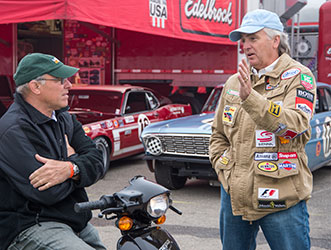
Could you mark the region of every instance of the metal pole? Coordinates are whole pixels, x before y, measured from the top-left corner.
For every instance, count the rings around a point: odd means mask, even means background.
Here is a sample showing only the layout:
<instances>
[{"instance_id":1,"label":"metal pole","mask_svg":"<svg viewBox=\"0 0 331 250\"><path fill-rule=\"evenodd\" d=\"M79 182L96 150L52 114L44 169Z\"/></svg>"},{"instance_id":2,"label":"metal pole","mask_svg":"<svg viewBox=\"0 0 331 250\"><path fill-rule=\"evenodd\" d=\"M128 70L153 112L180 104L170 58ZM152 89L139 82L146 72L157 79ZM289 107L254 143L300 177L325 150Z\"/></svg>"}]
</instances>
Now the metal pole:
<instances>
[{"instance_id":1,"label":"metal pole","mask_svg":"<svg viewBox=\"0 0 331 250\"><path fill-rule=\"evenodd\" d=\"M114 85L116 84L115 75L115 65L116 47L115 28L112 27L111 30L111 39L112 37L111 46L112 46L111 49L111 79L112 85Z\"/></svg>"},{"instance_id":2,"label":"metal pole","mask_svg":"<svg viewBox=\"0 0 331 250\"><path fill-rule=\"evenodd\" d=\"M297 26L296 41L296 55L295 57L297 57L294 59L298 60L299 56L299 49L298 49L300 34L300 14L298 11L297 18Z\"/></svg>"}]
</instances>

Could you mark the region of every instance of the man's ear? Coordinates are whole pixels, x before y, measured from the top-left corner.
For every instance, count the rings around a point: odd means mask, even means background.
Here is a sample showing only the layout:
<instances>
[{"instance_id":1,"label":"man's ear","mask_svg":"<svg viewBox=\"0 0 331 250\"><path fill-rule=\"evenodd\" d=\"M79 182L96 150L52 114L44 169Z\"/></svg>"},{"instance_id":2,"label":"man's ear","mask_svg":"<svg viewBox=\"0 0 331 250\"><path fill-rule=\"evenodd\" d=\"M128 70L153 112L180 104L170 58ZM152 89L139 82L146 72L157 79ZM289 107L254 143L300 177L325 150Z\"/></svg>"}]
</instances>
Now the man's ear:
<instances>
[{"instance_id":1,"label":"man's ear","mask_svg":"<svg viewBox=\"0 0 331 250\"><path fill-rule=\"evenodd\" d=\"M30 89L32 93L39 95L40 93L40 84L39 82L35 80L31 80L28 84Z\"/></svg>"},{"instance_id":2,"label":"man's ear","mask_svg":"<svg viewBox=\"0 0 331 250\"><path fill-rule=\"evenodd\" d=\"M280 44L280 37L281 36L277 35L273 38L273 46L274 48L278 48Z\"/></svg>"}]
</instances>

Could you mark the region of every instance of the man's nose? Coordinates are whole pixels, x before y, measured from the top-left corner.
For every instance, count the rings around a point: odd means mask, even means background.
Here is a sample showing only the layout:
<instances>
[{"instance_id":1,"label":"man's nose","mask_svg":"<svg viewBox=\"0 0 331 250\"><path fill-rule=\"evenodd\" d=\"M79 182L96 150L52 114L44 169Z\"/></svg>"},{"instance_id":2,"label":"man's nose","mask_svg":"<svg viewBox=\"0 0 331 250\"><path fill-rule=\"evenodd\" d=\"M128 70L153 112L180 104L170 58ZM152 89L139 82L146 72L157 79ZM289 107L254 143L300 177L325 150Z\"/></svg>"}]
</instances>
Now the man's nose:
<instances>
[{"instance_id":1,"label":"man's nose","mask_svg":"<svg viewBox=\"0 0 331 250\"><path fill-rule=\"evenodd\" d=\"M67 89L71 89L72 85L72 83L68 80L70 79L66 78L64 83L64 87Z\"/></svg>"}]
</instances>

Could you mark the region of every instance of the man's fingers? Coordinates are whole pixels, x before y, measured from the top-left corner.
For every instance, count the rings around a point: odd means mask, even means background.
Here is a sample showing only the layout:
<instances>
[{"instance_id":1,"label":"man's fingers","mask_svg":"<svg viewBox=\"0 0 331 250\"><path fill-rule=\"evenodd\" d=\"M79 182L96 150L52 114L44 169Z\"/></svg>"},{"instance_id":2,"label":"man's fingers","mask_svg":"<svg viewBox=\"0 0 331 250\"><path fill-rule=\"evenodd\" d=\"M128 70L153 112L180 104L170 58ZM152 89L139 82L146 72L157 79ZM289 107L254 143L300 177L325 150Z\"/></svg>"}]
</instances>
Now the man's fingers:
<instances>
[{"instance_id":1,"label":"man's fingers","mask_svg":"<svg viewBox=\"0 0 331 250\"><path fill-rule=\"evenodd\" d=\"M38 162L46 163L48 159L49 160L50 159L43 157L38 154L35 155L36 160L40 161Z\"/></svg>"}]
</instances>

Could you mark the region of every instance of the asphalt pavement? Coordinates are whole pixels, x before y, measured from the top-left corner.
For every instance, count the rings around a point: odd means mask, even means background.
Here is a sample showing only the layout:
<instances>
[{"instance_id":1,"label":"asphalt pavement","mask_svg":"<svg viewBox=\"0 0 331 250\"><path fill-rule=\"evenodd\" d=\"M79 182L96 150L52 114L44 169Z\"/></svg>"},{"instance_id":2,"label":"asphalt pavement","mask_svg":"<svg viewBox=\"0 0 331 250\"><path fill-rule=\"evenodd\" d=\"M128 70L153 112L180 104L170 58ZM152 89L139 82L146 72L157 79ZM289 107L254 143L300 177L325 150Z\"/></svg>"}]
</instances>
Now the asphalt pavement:
<instances>
[{"instance_id":1,"label":"asphalt pavement","mask_svg":"<svg viewBox=\"0 0 331 250\"><path fill-rule=\"evenodd\" d=\"M218 220L220 195L219 188L210 186L208 181L194 180L189 180L183 189L172 191L172 198L175 206L183 212L181 216L171 211L167 211L167 220L163 226L174 236L182 250L207 250L222 249L219 237ZM310 231L312 250L331 249L331 215L330 211L331 203L331 167L325 167L314 172L314 185L312 197L308 203L308 208L310 215ZM93 200L99 199L102 194L112 194L128 185L128 181L135 175L142 175L149 179L155 181L153 173L150 173L141 155L129 158L111 163L111 167L104 178L87 189L90 199ZM116 242L121 236L120 232L116 227L113 221L97 218L97 212L95 212L91 222L96 226L99 231L101 237L108 249L116 250ZM257 238L257 250L268 250L270 249L262 233L260 231Z\"/></svg>"}]
</instances>

